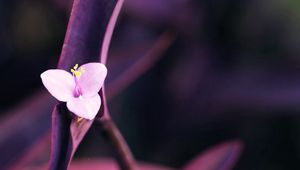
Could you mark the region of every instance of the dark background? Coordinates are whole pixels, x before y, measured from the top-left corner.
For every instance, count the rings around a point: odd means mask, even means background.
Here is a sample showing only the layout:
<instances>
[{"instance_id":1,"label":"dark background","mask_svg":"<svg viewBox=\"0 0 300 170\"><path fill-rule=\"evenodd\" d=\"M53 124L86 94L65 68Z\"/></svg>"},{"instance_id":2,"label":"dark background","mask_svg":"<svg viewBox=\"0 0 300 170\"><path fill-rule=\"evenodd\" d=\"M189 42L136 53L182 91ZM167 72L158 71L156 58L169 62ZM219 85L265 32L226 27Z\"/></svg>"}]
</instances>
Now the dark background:
<instances>
[{"instance_id":1,"label":"dark background","mask_svg":"<svg viewBox=\"0 0 300 170\"><path fill-rule=\"evenodd\" d=\"M108 81L116 76L117 68L113 67L114 63L130 62L143 53L138 50L150 45L164 32L169 31L173 33L175 41L154 66L124 90L110 100L109 105L111 113L124 135L138 160L159 163L173 167L179 167L205 149L226 140L240 139L244 142L245 148L235 169L262 169L281 170L298 168L300 149L300 73L300 38L300 2L293 0L280 1L276 0L229 0L225 1L207 0L154 0L150 1L134 0L126 0L114 34L108 60ZM4 121L12 109L40 89L44 90L39 75L47 69L56 67L63 41L68 19L71 1L49 0L40 1L36 0L19 1L13 0L1 0L0 5L0 90L0 118ZM93 126L79 149L76 158L86 158L112 155L112 150Z\"/></svg>"}]
</instances>

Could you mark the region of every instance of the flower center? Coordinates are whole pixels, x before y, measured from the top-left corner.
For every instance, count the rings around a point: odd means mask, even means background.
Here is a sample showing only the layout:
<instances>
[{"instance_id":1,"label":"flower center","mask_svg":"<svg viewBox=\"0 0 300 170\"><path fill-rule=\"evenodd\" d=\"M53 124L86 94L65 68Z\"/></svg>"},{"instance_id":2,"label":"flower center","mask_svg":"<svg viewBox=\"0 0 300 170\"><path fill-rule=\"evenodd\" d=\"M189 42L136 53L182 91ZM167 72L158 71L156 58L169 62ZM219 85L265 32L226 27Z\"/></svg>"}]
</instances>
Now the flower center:
<instances>
[{"instance_id":1,"label":"flower center","mask_svg":"<svg viewBox=\"0 0 300 170\"><path fill-rule=\"evenodd\" d=\"M74 97L78 98L81 97L82 93L81 92L80 86L77 84L76 83L74 93Z\"/></svg>"},{"instance_id":2,"label":"flower center","mask_svg":"<svg viewBox=\"0 0 300 170\"><path fill-rule=\"evenodd\" d=\"M74 96L76 97L80 97L81 95L81 91L80 87L78 83L78 80L82 74L83 74L85 70L84 70L81 66L79 70L78 68L78 64L76 64L71 70L72 73L74 77L76 85L75 86Z\"/></svg>"}]
</instances>

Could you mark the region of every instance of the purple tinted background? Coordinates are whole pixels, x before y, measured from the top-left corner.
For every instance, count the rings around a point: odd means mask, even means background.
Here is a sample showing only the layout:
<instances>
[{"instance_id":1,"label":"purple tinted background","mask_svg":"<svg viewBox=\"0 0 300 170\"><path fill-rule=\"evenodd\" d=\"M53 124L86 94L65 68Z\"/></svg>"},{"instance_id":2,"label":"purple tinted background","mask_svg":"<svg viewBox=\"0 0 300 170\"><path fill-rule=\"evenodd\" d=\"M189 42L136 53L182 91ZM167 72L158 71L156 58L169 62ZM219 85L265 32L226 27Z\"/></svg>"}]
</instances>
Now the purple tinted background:
<instances>
[{"instance_id":1,"label":"purple tinted background","mask_svg":"<svg viewBox=\"0 0 300 170\"><path fill-rule=\"evenodd\" d=\"M244 141L245 149L235 169L296 169L299 158L299 123L300 83L298 79L299 67L299 25L297 19L300 15L297 2L290 0L284 2L270 1L243 1L231 0L219 2L215 1L155 1L126 0L124 5L124 9L115 32L108 60L109 70L108 84L128 66L142 56L156 39L165 31L175 32L176 38L172 46L163 54L163 58L144 75L112 99L109 104L112 114L136 156L140 160L159 163L175 167L180 167L207 148L228 139L239 138ZM0 16L2 23L0 27L0 45L1 55L0 59L1 83L0 108L2 126L6 118L15 114L20 102L26 100L38 90L42 89L39 74L46 69L55 67L62 47L69 11L68 3L59 3L55 0L41 1L30 0L25 2L4 0L0 2ZM87 137L79 147L79 151L74 157L83 158L112 155L112 150L93 126ZM29 143L35 141L38 128L41 132L50 127L51 119L47 124L32 124L31 128L18 131ZM1 148L16 150L20 143L27 144L24 140L13 143L6 140L1 142ZM17 133L15 128L1 130L1 134ZM21 116L15 124L20 124L31 117ZM50 111L49 115L36 120L44 120L50 118ZM49 111L48 107L40 110Z\"/></svg>"}]
</instances>

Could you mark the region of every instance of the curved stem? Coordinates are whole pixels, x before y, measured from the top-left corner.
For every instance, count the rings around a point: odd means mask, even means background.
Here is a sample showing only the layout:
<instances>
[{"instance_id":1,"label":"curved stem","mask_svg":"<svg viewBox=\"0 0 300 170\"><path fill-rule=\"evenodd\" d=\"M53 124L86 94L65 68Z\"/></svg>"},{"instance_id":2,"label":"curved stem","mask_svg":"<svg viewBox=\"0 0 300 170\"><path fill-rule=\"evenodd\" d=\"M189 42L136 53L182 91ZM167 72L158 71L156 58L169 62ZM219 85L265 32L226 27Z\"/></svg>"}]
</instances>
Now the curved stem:
<instances>
[{"instance_id":1,"label":"curved stem","mask_svg":"<svg viewBox=\"0 0 300 170\"><path fill-rule=\"evenodd\" d=\"M112 36L116 23L118 17L121 9L124 2L124 0L118 0L118 1L112 14L111 19L110 19L105 33L103 42L100 57L100 62L104 64L106 64L108 51L110 43Z\"/></svg>"},{"instance_id":2,"label":"curved stem","mask_svg":"<svg viewBox=\"0 0 300 170\"><path fill-rule=\"evenodd\" d=\"M167 51L174 42L176 38L176 36L173 32L169 31L166 31L160 35L151 47L147 50L143 56L142 56L127 69L122 72L115 80L108 84L107 92L107 96L108 100L112 98L125 88L131 83L137 79L146 72L150 69L164 56L163 53Z\"/></svg>"},{"instance_id":3,"label":"curved stem","mask_svg":"<svg viewBox=\"0 0 300 170\"><path fill-rule=\"evenodd\" d=\"M100 123L102 130L104 130L104 132L108 137L110 141L113 145L117 153L117 159L122 170L137 170L137 165L132 153L131 152L129 147L126 142L124 138L121 134L119 130L111 118L107 117L109 118L101 119L97 119L97 122Z\"/></svg>"}]
</instances>

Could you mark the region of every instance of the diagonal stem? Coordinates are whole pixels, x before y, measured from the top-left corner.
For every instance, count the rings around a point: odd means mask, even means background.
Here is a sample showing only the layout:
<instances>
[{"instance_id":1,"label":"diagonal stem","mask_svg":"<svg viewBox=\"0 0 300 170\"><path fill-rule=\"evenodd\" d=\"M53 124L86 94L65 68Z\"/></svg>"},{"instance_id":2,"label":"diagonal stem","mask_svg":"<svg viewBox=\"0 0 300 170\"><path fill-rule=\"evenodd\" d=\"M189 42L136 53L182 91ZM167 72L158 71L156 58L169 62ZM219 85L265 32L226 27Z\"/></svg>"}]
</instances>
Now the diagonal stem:
<instances>
[{"instance_id":1,"label":"diagonal stem","mask_svg":"<svg viewBox=\"0 0 300 170\"><path fill-rule=\"evenodd\" d=\"M122 72L116 79L108 84L107 93L108 91L107 99L113 98L115 96L121 91L138 78L150 69L164 56L163 54L169 49L176 39L176 34L168 30L163 33L157 39L145 53L143 56L142 56L136 61L127 69Z\"/></svg>"},{"instance_id":2,"label":"diagonal stem","mask_svg":"<svg viewBox=\"0 0 300 170\"><path fill-rule=\"evenodd\" d=\"M109 117L110 118L98 119L97 118L97 123L100 123L101 128L107 136L114 147L117 153L117 159L119 163L120 168L123 170L137 170L137 165L133 155L131 151L124 138L115 124L111 118Z\"/></svg>"}]
</instances>

